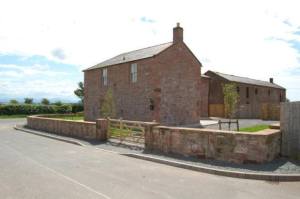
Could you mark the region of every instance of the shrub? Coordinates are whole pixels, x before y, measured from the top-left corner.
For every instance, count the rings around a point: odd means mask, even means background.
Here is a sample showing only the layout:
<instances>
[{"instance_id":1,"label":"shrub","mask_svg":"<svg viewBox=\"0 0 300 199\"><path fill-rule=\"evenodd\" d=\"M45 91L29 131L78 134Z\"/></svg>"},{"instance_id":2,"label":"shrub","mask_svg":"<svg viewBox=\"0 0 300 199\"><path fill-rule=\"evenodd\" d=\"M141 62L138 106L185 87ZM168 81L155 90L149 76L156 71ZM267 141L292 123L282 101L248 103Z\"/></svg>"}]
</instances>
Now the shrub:
<instances>
[{"instance_id":1,"label":"shrub","mask_svg":"<svg viewBox=\"0 0 300 199\"><path fill-rule=\"evenodd\" d=\"M24 98L24 103L27 104L33 104L33 98Z\"/></svg>"},{"instance_id":2,"label":"shrub","mask_svg":"<svg viewBox=\"0 0 300 199\"><path fill-rule=\"evenodd\" d=\"M41 104L45 105L49 105L50 103L50 102L47 98L43 98L41 101Z\"/></svg>"},{"instance_id":3,"label":"shrub","mask_svg":"<svg viewBox=\"0 0 300 199\"><path fill-rule=\"evenodd\" d=\"M0 115L22 115L43 114L51 114L60 113L58 114L71 113L72 111L72 107L69 105L55 106L57 105L42 105L24 104L9 104L5 105L0 105Z\"/></svg>"},{"instance_id":4,"label":"shrub","mask_svg":"<svg viewBox=\"0 0 300 199\"><path fill-rule=\"evenodd\" d=\"M77 103L75 104L71 104L72 108L72 113L76 113L81 112L84 110L83 104L81 103Z\"/></svg>"},{"instance_id":5,"label":"shrub","mask_svg":"<svg viewBox=\"0 0 300 199\"><path fill-rule=\"evenodd\" d=\"M63 104L61 101L57 101L53 103L53 105L60 106L64 105Z\"/></svg>"},{"instance_id":6,"label":"shrub","mask_svg":"<svg viewBox=\"0 0 300 199\"><path fill-rule=\"evenodd\" d=\"M63 104L65 105L57 106L56 107L56 112L62 114L67 113L71 113L72 111L72 107L69 105Z\"/></svg>"},{"instance_id":7,"label":"shrub","mask_svg":"<svg viewBox=\"0 0 300 199\"><path fill-rule=\"evenodd\" d=\"M12 104L19 104L19 102L17 100L13 99L12 100L11 99L9 103Z\"/></svg>"}]
</instances>

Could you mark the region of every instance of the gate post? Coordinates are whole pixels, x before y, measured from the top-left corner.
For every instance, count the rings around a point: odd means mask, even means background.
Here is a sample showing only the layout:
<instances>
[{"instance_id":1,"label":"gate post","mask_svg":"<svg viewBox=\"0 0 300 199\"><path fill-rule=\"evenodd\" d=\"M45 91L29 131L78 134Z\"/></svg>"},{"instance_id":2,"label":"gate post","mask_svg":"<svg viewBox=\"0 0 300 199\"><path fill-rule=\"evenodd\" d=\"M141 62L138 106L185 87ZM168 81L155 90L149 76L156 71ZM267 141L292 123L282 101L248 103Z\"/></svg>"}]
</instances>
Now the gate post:
<instances>
[{"instance_id":1,"label":"gate post","mask_svg":"<svg viewBox=\"0 0 300 199\"><path fill-rule=\"evenodd\" d=\"M96 122L96 129L97 139L102 141L106 141L108 138L108 120L106 119L97 119Z\"/></svg>"}]
</instances>

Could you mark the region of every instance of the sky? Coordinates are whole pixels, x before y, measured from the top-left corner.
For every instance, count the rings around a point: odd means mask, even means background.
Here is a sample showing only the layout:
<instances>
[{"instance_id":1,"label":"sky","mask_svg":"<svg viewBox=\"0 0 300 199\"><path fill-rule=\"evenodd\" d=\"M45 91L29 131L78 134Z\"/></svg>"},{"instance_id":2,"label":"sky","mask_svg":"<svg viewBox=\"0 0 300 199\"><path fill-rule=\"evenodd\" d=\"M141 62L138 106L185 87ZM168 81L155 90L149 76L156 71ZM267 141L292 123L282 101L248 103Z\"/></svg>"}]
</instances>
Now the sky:
<instances>
[{"instance_id":1,"label":"sky","mask_svg":"<svg viewBox=\"0 0 300 199\"><path fill-rule=\"evenodd\" d=\"M121 53L166 42L172 41L172 29L178 21L184 29L184 41L203 64L202 73L210 70L268 81L270 77L274 77L274 82L286 88L288 98L292 101L300 101L300 22L299 1L285 0L280 1L258 0L245 1L241 0L185 0L153 0L149 1L137 0L28 0L0 0L0 102L12 99L22 99L26 97L31 97L36 99L47 98L52 100L73 101L79 101L73 93L77 87L77 83L84 80L82 70Z\"/></svg>"}]
</instances>

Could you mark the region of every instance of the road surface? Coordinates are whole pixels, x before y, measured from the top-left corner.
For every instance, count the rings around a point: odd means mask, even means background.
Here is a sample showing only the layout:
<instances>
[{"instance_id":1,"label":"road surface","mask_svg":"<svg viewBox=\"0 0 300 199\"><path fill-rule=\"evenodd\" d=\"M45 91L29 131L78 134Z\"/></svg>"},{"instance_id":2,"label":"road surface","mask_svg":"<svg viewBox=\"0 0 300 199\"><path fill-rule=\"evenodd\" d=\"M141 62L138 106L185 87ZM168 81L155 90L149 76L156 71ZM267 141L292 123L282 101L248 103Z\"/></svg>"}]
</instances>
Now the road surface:
<instances>
[{"instance_id":1,"label":"road surface","mask_svg":"<svg viewBox=\"0 0 300 199\"><path fill-rule=\"evenodd\" d=\"M31 199L37 198L50 199L68 198L73 199L95 199L168 199L172 198L185 199L209 199L213 198L220 199L232 198L279 199L300 198L300 182L283 182L279 183L231 178L202 173L132 158L123 156L113 153L100 150L93 147L84 147L50 139L15 130L12 128L15 123L21 123L25 120L0 120L0 199L10 198Z\"/></svg>"}]
</instances>

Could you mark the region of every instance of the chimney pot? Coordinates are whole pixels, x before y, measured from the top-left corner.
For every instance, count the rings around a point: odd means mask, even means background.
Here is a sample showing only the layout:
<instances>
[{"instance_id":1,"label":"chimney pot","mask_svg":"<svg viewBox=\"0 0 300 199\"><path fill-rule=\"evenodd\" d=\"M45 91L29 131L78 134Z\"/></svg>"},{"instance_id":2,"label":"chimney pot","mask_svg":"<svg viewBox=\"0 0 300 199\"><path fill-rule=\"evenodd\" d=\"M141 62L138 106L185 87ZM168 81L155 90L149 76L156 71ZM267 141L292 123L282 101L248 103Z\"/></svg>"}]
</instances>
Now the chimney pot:
<instances>
[{"instance_id":1,"label":"chimney pot","mask_svg":"<svg viewBox=\"0 0 300 199\"><path fill-rule=\"evenodd\" d=\"M269 78L269 82L271 83L275 83L273 81L273 78Z\"/></svg>"}]
</instances>

